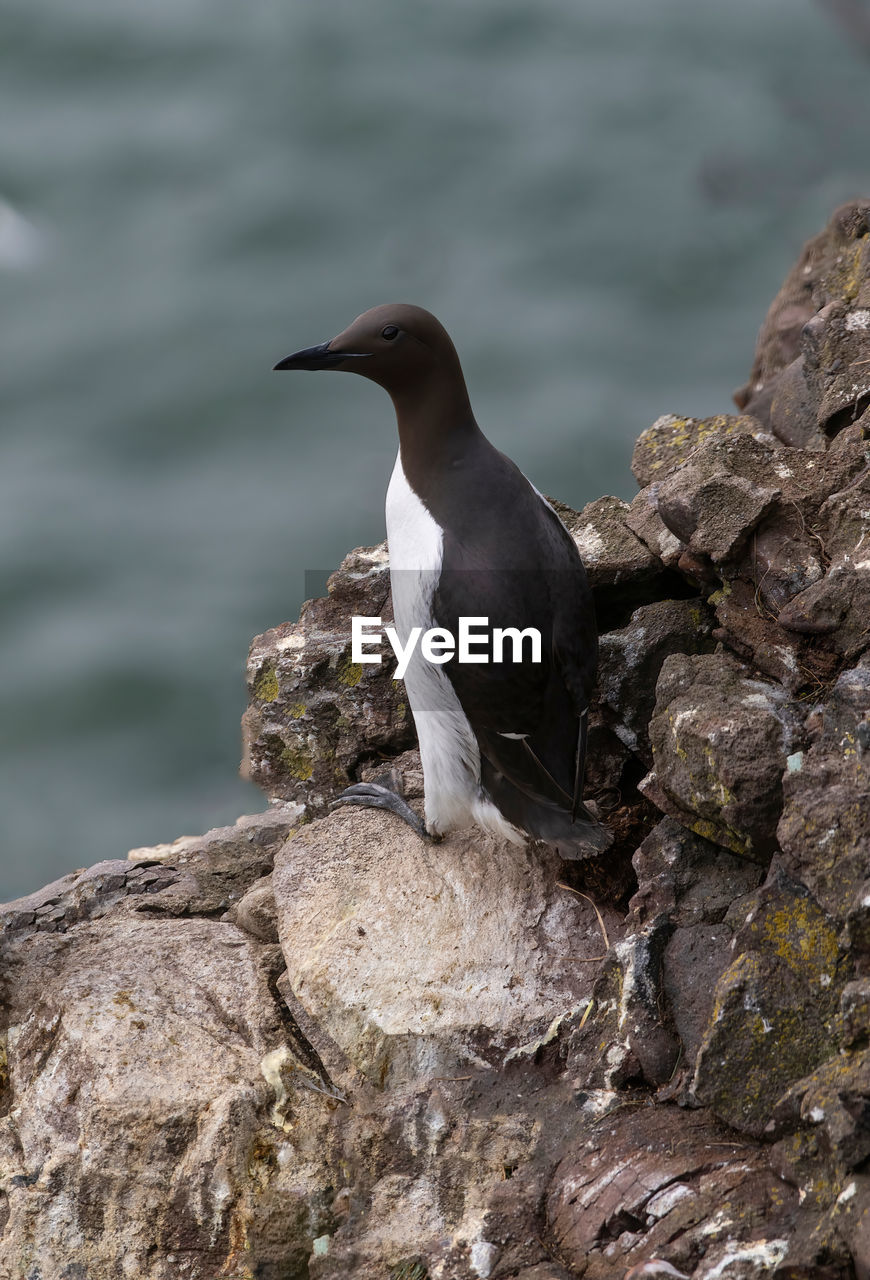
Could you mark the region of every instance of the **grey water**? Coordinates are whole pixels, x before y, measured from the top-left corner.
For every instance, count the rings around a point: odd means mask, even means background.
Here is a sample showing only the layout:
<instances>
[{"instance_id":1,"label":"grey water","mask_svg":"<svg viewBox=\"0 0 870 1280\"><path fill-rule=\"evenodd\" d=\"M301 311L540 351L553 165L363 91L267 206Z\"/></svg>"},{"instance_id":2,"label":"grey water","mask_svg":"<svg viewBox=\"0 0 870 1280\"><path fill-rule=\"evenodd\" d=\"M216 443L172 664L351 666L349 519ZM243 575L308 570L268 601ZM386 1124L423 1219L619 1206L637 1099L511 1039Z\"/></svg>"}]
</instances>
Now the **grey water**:
<instances>
[{"instance_id":1,"label":"grey water","mask_svg":"<svg viewBox=\"0 0 870 1280\"><path fill-rule=\"evenodd\" d=\"M481 427L545 491L577 507L605 492L631 497L630 453L635 436L664 411L701 415L729 410L731 390L747 378L757 326L801 244L842 200L870 191L870 57L858 31L841 24L822 0L733 0L726 6L687 0L365 0L129 0L6 0L0 49L0 592L1 899L26 892L70 869L222 823L263 806L263 796L237 778L245 655L251 636L297 614L308 572L334 567L348 548L383 538L383 495L397 444L390 405L379 389L359 379L269 372L286 352L329 338L369 305L395 299L434 310L456 339Z\"/></svg>"}]
</instances>

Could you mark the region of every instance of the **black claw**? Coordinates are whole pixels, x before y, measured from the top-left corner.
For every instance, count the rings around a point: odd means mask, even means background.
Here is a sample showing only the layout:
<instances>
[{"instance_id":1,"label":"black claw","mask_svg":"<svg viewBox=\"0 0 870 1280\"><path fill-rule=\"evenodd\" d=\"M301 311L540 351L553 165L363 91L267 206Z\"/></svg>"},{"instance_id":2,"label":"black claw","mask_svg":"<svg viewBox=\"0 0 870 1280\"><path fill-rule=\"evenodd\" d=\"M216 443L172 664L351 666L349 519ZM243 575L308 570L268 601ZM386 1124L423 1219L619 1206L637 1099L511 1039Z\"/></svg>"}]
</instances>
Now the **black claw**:
<instances>
[{"instance_id":1,"label":"black claw","mask_svg":"<svg viewBox=\"0 0 870 1280\"><path fill-rule=\"evenodd\" d=\"M430 842L436 839L427 831L423 821L397 792L385 786L373 782L367 783L363 782L348 787L338 798L331 803L331 808L347 805L357 805L385 810L394 814L405 822L423 839Z\"/></svg>"}]
</instances>

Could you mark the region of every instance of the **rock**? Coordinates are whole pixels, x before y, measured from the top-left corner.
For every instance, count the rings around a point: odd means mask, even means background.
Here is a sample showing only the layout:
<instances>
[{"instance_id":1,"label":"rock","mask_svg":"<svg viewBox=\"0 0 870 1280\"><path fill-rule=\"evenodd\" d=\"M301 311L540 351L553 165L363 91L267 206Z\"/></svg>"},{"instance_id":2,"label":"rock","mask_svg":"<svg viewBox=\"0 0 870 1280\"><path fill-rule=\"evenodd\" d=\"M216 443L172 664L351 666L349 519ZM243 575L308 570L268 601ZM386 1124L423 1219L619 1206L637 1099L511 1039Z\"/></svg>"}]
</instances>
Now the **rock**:
<instances>
[{"instance_id":1,"label":"rock","mask_svg":"<svg viewBox=\"0 0 870 1280\"><path fill-rule=\"evenodd\" d=\"M673 1018L674 1028L681 1044L680 1061L690 1070L694 1067L713 1010L717 983L731 961L732 932L726 924L699 924L677 928L669 940L663 956L662 993Z\"/></svg>"},{"instance_id":2,"label":"rock","mask_svg":"<svg viewBox=\"0 0 870 1280\"><path fill-rule=\"evenodd\" d=\"M778 1131L796 1129L800 1120L812 1127L818 1135L821 1147L841 1177L851 1173L865 1164L870 1154L870 1051L866 1048L825 1061L818 1069L793 1085L779 1102L774 1117Z\"/></svg>"},{"instance_id":3,"label":"rock","mask_svg":"<svg viewBox=\"0 0 870 1280\"><path fill-rule=\"evenodd\" d=\"M628 528L624 521L629 509L628 503L616 497L606 496L591 502L578 513L560 503L556 503L556 510L571 534L581 554L592 589L647 582L661 574L662 567L657 558Z\"/></svg>"},{"instance_id":4,"label":"rock","mask_svg":"<svg viewBox=\"0 0 870 1280\"><path fill-rule=\"evenodd\" d=\"M843 1041L846 1047L851 1048L865 1047L870 1039L870 979L863 977L845 985L841 998L841 1006L840 1011L843 1022Z\"/></svg>"},{"instance_id":5,"label":"rock","mask_svg":"<svg viewBox=\"0 0 870 1280\"><path fill-rule=\"evenodd\" d=\"M612 1097L612 1091L644 1085L661 1085L671 1078L681 1050L672 1019L668 1017L662 985L662 961L671 931L667 918L661 917L631 931L608 948L595 979L590 1005L581 1018L571 1020L566 1026L567 1065L578 1089L602 1091Z\"/></svg>"},{"instance_id":6,"label":"rock","mask_svg":"<svg viewBox=\"0 0 870 1280\"><path fill-rule=\"evenodd\" d=\"M760 668L795 691L815 678L824 678L845 654L854 658L869 642L860 623L866 590L860 549L870 535L863 514L870 474L862 446L857 441L824 455L805 449L783 450L760 435L712 435L660 484L651 487L657 515L683 547L676 564L684 574L708 592L722 629L717 635ZM828 636L818 655L800 639L803 634ZM643 536L644 524L636 518L629 521Z\"/></svg>"},{"instance_id":7,"label":"rock","mask_svg":"<svg viewBox=\"0 0 870 1280\"><path fill-rule=\"evenodd\" d=\"M734 940L734 960L717 983L711 1016L698 1053L694 1081L695 1098L738 1131L755 1136L764 1132L777 1101L790 1085L836 1049L836 1017L842 985L836 929L805 889L774 869L762 889L740 904L746 917Z\"/></svg>"},{"instance_id":8,"label":"rock","mask_svg":"<svg viewBox=\"0 0 870 1280\"><path fill-rule=\"evenodd\" d=\"M453 834L435 846L426 845L406 825L372 810L339 811L305 829L279 853L273 878L281 939L288 966L287 981L304 1012L330 1039L320 1054L329 1068L334 1045L369 1083L381 1089L417 1079L498 1067L520 1054L534 1054L543 1037L556 1034L559 1022L588 1003L595 973L582 960L602 954L601 932L592 905L558 885L560 860L552 854L502 843L477 831ZM619 915L604 907L609 934L619 937Z\"/></svg>"},{"instance_id":9,"label":"rock","mask_svg":"<svg viewBox=\"0 0 870 1280\"><path fill-rule=\"evenodd\" d=\"M680 1272L662 1259L653 1258L637 1264L625 1274L624 1280L672 1280L691 1280L684 1272Z\"/></svg>"},{"instance_id":10,"label":"rock","mask_svg":"<svg viewBox=\"0 0 870 1280\"><path fill-rule=\"evenodd\" d=\"M771 306L759 336L754 364L748 384L734 395L739 408L761 420L787 444L821 449L845 427L861 415L861 406L870 391L870 374L860 361L866 353L867 325L863 315L870 314L870 264L868 229L870 222L870 201L859 200L837 210L825 231L808 243Z\"/></svg>"},{"instance_id":11,"label":"rock","mask_svg":"<svg viewBox=\"0 0 870 1280\"><path fill-rule=\"evenodd\" d=\"M657 504L657 485L653 484L639 492L630 505L625 517L626 525L662 562L666 568L672 569L678 566L681 558L686 550L685 544L670 531L659 516Z\"/></svg>"},{"instance_id":12,"label":"rock","mask_svg":"<svg viewBox=\"0 0 870 1280\"><path fill-rule=\"evenodd\" d=\"M708 604L714 608L719 626L713 634L741 658L756 667L759 672L775 680L790 692L796 694L810 683L831 675L835 662L829 656L812 650L798 635L786 630L758 604L758 587L740 578L727 579L723 587L708 597Z\"/></svg>"},{"instance_id":13,"label":"rock","mask_svg":"<svg viewBox=\"0 0 870 1280\"><path fill-rule=\"evenodd\" d=\"M328 598L305 602L299 622L274 628L253 640L248 659L249 704L243 720L243 773L272 797L303 802L313 813L323 812L330 798L354 780L360 763L379 753L394 755L414 744L414 731L402 683L393 679L394 662L385 655L382 664L354 664L351 660L350 615L382 617L384 627L393 622L389 588L389 563L385 545L354 550L330 579Z\"/></svg>"},{"instance_id":14,"label":"rock","mask_svg":"<svg viewBox=\"0 0 870 1280\"><path fill-rule=\"evenodd\" d=\"M819 539L828 562L824 576L790 598L779 613L777 622L789 630L810 635L828 634L836 652L852 660L870 646L870 631L866 624L870 603L870 465L865 465L862 471L839 491L826 498L818 512ZM847 457L853 456L854 449L843 453Z\"/></svg>"},{"instance_id":15,"label":"rock","mask_svg":"<svg viewBox=\"0 0 870 1280\"><path fill-rule=\"evenodd\" d=\"M827 447L827 437L818 425L819 409L819 399L815 388L808 384L806 362L803 355L791 363L772 383L765 397L767 408L766 418L771 431L784 443L790 446L822 451Z\"/></svg>"},{"instance_id":16,"label":"rock","mask_svg":"<svg viewBox=\"0 0 870 1280\"><path fill-rule=\"evenodd\" d=\"M146 863L140 875L145 882L159 879L154 872L147 869L153 861L173 868L173 882L164 886L159 897L150 897L141 909L169 912L180 915L192 911L203 914L226 909L243 897L256 882L270 871L276 852L304 821L304 807L298 804L273 802L264 813L239 817L233 826L214 829L201 836L180 838L169 844L130 850L127 861ZM128 881L138 873L131 870L128 874Z\"/></svg>"},{"instance_id":17,"label":"rock","mask_svg":"<svg viewBox=\"0 0 870 1280\"><path fill-rule=\"evenodd\" d=\"M311 1151L304 1153L318 1129L317 1111L327 1115L325 1098L291 1089L278 1122L268 1063L286 1049L281 1021L254 953L234 926L202 919L179 920L122 914L81 923L65 935L39 933L15 954L7 1004L9 1089L14 1105L0 1122L0 1157L8 1218L1 1275L68 1275L71 1258L89 1275L196 1276L216 1275L234 1252L240 1261L254 1251L264 1265L307 1258L310 1239L329 1223L328 1197L312 1176ZM266 1220L278 1211L285 1221L282 1238L269 1244ZM296 1137L289 1137L282 1125L292 1111Z\"/></svg>"},{"instance_id":18,"label":"rock","mask_svg":"<svg viewBox=\"0 0 870 1280\"><path fill-rule=\"evenodd\" d=\"M723 439L715 438L692 453L686 462L659 485L657 496L658 511L665 524L694 554L707 557L716 565L735 560L745 547L749 537L781 496L781 490L769 481L776 478L771 466L772 449L742 432ZM759 483L759 472L765 473L765 483Z\"/></svg>"},{"instance_id":19,"label":"rock","mask_svg":"<svg viewBox=\"0 0 870 1280\"><path fill-rule=\"evenodd\" d=\"M653 425L642 432L635 446L631 466L632 472L641 488L663 479L685 462L695 448L711 438L719 439L736 434L758 435L765 432L759 420L747 416L717 415L704 420L667 414L659 418Z\"/></svg>"},{"instance_id":20,"label":"rock","mask_svg":"<svg viewBox=\"0 0 870 1280\"><path fill-rule=\"evenodd\" d=\"M870 859L870 753L864 743L866 726L870 720L870 665L848 670L838 680L818 721L815 737L808 749L790 753L783 781L784 808L777 831L785 868L797 879L803 882L832 916L843 921L863 897Z\"/></svg>"},{"instance_id":21,"label":"rock","mask_svg":"<svg viewBox=\"0 0 870 1280\"><path fill-rule=\"evenodd\" d=\"M666 817L661 820L638 848L633 860L638 882L637 891L630 904L630 918L646 924L659 915L666 915L676 928L705 924L718 924L723 921L733 902L759 886L764 874L756 863L727 852L720 846L695 834L673 819Z\"/></svg>"},{"instance_id":22,"label":"rock","mask_svg":"<svg viewBox=\"0 0 870 1280\"><path fill-rule=\"evenodd\" d=\"M763 873L757 865L732 855L666 818L647 836L634 860L639 884L631 904L624 938L609 950L595 984L591 1014L568 1034L568 1062L581 1086L615 1089L631 1084L668 1085L666 1096L693 1103L689 1087L700 1047L712 1015L717 981L733 960L734 923L725 918L735 903L752 901L748 891L757 885Z\"/></svg>"},{"instance_id":23,"label":"rock","mask_svg":"<svg viewBox=\"0 0 870 1280\"><path fill-rule=\"evenodd\" d=\"M598 698L615 715L615 731L622 741L644 761L651 764L652 756L647 729L654 708L656 682L664 660L673 654L692 654L712 651L715 643L712 639L712 619L703 601L696 600L663 600L634 610L627 626L606 633L600 638L599 649Z\"/></svg>"},{"instance_id":24,"label":"rock","mask_svg":"<svg viewBox=\"0 0 870 1280\"><path fill-rule=\"evenodd\" d=\"M659 1016L671 1024L681 1043L680 1063L682 1075L673 1096L682 1098L695 1064L700 1044L712 1013L716 983L732 960L733 925L724 919L734 903L744 899L760 882L764 873L757 864L731 854L668 818L663 818L644 841L633 858L639 886L629 905L629 926L649 924L652 920L666 920L671 930L661 957Z\"/></svg>"},{"instance_id":25,"label":"rock","mask_svg":"<svg viewBox=\"0 0 870 1280\"><path fill-rule=\"evenodd\" d=\"M694 1276L699 1263L721 1244L735 1251L745 1243L774 1240L788 1234L798 1195L783 1186L767 1168L764 1150L734 1137L706 1111L682 1111L675 1107L639 1105L604 1117L582 1144L570 1144L555 1172L547 1204L548 1238L554 1253L585 1280L608 1280L653 1255Z\"/></svg>"},{"instance_id":26,"label":"rock","mask_svg":"<svg viewBox=\"0 0 870 1280\"><path fill-rule=\"evenodd\" d=\"M660 808L697 833L738 853L764 861L775 846L776 825L782 805L782 778L787 759L797 745L801 729L799 715L780 686L752 678L745 668L723 653L697 656L675 655L665 660L657 686L656 712L649 729L656 767L640 787Z\"/></svg>"},{"instance_id":27,"label":"rock","mask_svg":"<svg viewBox=\"0 0 870 1280\"><path fill-rule=\"evenodd\" d=\"M594 596L599 632L625 624L633 608L671 594L685 594L684 585L662 560L661 550L668 554L674 539L658 520L662 546L654 546L652 530L657 517L648 518L645 527L642 520L632 518L632 506L619 498L608 496L592 501L578 513L554 500L550 500L574 539L583 560ZM638 523L648 531L647 539L633 530L632 523Z\"/></svg>"},{"instance_id":28,"label":"rock","mask_svg":"<svg viewBox=\"0 0 870 1280\"><path fill-rule=\"evenodd\" d=\"M261 941L269 943L278 943L277 913L271 875L267 875L255 883L223 918L237 924L239 928Z\"/></svg>"}]
</instances>

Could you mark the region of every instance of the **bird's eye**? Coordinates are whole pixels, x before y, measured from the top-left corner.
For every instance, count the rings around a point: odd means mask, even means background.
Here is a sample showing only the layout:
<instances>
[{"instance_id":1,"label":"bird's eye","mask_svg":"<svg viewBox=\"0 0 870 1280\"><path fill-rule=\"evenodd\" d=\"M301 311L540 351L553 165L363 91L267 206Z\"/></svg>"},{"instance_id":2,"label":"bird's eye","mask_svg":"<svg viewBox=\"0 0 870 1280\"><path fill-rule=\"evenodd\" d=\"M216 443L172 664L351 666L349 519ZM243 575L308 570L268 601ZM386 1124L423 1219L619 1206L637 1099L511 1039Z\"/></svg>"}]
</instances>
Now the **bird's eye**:
<instances>
[{"instance_id":1,"label":"bird's eye","mask_svg":"<svg viewBox=\"0 0 870 1280\"><path fill-rule=\"evenodd\" d=\"M387 325L382 330L381 335L385 340L392 341L399 334L399 329L394 325Z\"/></svg>"}]
</instances>

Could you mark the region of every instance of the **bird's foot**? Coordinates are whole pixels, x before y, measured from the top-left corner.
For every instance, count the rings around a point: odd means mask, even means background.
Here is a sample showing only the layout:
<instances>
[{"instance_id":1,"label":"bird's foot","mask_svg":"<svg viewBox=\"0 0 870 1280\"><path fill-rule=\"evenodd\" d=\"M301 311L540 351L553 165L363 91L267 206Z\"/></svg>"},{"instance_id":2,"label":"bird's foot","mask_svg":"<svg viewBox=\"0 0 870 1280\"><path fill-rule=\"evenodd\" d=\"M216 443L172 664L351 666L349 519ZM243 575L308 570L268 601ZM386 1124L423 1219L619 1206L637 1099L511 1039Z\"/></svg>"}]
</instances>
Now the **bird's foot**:
<instances>
[{"instance_id":1,"label":"bird's foot","mask_svg":"<svg viewBox=\"0 0 870 1280\"><path fill-rule=\"evenodd\" d=\"M361 782L346 788L336 800L332 802L331 808L347 805L357 805L385 810L400 818L410 826L420 838L428 842L435 842L441 838L428 832L423 821L397 791L376 782Z\"/></svg>"}]
</instances>

